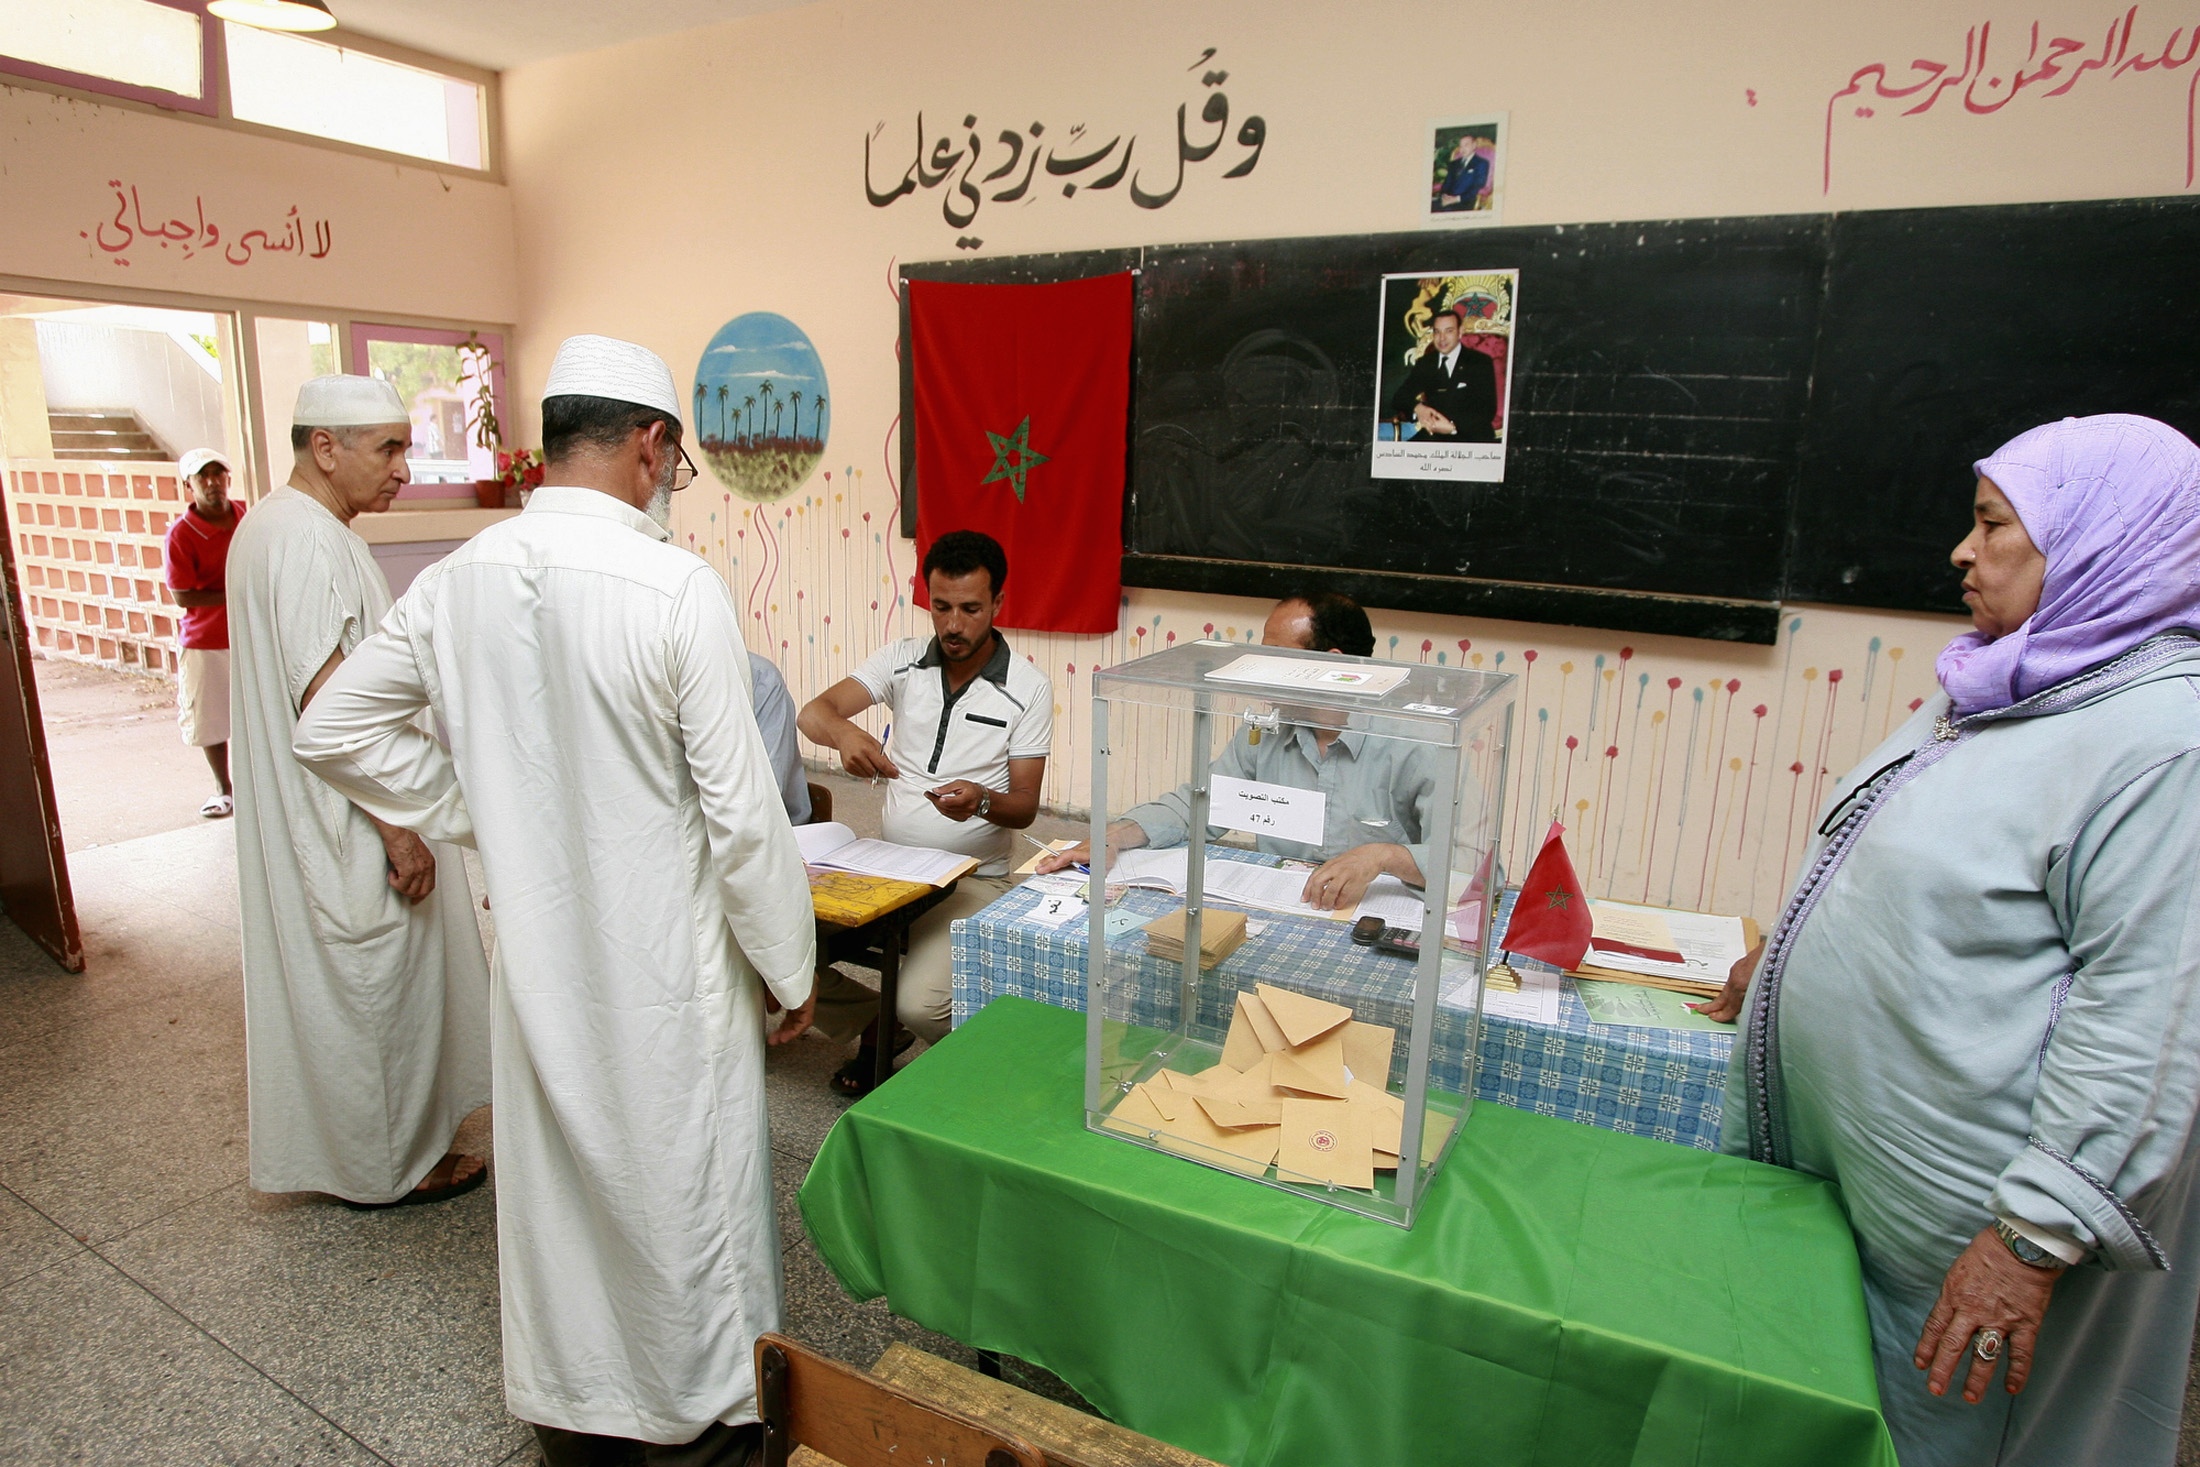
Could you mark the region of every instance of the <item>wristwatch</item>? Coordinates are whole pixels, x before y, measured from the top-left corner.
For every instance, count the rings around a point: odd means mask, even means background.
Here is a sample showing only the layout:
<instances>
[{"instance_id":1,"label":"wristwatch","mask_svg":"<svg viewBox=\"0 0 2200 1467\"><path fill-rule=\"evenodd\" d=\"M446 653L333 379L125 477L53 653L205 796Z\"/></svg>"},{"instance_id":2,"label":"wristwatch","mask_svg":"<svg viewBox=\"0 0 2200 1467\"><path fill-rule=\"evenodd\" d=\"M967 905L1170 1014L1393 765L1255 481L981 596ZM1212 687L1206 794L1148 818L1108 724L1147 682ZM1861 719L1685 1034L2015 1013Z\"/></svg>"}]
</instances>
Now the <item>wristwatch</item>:
<instances>
[{"instance_id":1,"label":"wristwatch","mask_svg":"<svg viewBox=\"0 0 2200 1467\"><path fill-rule=\"evenodd\" d=\"M981 794L976 813L981 818L989 817L991 806L990 792Z\"/></svg>"},{"instance_id":2,"label":"wristwatch","mask_svg":"<svg viewBox=\"0 0 2200 1467\"><path fill-rule=\"evenodd\" d=\"M2005 1221L1997 1218L1992 1225L1995 1234L2018 1261L2030 1267L2047 1271L2059 1271L2067 1266L2063 1260L2019 1233Z\"/></svg>"}]
</instances>

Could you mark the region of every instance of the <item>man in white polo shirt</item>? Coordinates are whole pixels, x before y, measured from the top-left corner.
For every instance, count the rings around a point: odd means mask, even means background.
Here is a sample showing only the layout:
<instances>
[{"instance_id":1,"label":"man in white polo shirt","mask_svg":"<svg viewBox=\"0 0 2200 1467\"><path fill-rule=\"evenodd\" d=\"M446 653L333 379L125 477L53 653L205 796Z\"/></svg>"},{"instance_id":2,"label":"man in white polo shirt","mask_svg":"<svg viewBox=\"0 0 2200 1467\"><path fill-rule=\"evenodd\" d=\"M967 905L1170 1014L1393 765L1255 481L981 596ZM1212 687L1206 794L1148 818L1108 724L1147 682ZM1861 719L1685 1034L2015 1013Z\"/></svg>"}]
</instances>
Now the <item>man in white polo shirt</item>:
<instances>
[{"instance_id":1,"label":"man in white polo shirt","mask_svg":"<svg viewBox=\"0 0 2200 1467\"><path fill-rule=\"evenodd\" d=\"M851 776L888 779L881 825L885 840L975 855L981 864L948 899L913 925L900 973L897 1015L901 1023L930 1043L950 1027L950 923L981 910L1006 891L1015 831L1030 826L1037 812L1053 719L1051 683L1028 659L1014 654L994 624L1007 572L1006 555L995 539L962 529L938 537L922 562L935 636L891 642L801 710L800 731L814 742L836 748ZM877 994L830 969L817 999L817 1027L845 1041L876 1016ZM861 1094L874 1075L876 1031L867 1031L864 1049L833 1078L842 1093ZM877 702L889 712L885 744L851 720Z\"/></svg>"}]
</instances>

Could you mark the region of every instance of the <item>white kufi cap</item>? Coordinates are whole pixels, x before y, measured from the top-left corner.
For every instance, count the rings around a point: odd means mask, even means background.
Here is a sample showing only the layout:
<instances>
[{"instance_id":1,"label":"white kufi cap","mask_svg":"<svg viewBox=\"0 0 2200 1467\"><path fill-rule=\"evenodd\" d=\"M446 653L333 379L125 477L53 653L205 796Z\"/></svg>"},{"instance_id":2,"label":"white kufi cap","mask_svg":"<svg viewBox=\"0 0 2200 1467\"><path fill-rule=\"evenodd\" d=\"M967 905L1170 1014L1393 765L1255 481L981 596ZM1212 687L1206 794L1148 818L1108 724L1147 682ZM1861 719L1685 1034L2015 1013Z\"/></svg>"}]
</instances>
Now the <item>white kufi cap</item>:
<instances>
[{"instance_id":1,"label":"white kufi cap","mask_svg":"<svg viewBox=\"0 0 2200 1467\"><path fill-rule=\"evenodd\" d=\"M572 395L588 396L629 403L661 411L682 423L679 396L670 368L660 356L640 345L599 335L575 335L564 340L555 357L543 393L544 398Z\"/></svg>"},{"instance_id":2,"label":"white kufi cap","mask_svg":"<svg viewBox=\"0 0 2200 1467\"><path fill-rule=\"evenodd\" d=\"M307 427L345 428L408 422L409 415L394 385L385 380L357 375L335 374L311 378L300 387L293 414L293 426Z\"/></svg>"},{"instance_id":3,"label":"white kufi cap","mask_svg":"<svg viewBox=\"0 0 2200 1467\"><path fill-rule=\"evenodd\" d=\"M180 478L188 479L196 475L210 464L218 464L226 470L232 469L225 455L213 449L200 448L187 451L178 461L178 474Z\"/></svg>"}]
</instances>

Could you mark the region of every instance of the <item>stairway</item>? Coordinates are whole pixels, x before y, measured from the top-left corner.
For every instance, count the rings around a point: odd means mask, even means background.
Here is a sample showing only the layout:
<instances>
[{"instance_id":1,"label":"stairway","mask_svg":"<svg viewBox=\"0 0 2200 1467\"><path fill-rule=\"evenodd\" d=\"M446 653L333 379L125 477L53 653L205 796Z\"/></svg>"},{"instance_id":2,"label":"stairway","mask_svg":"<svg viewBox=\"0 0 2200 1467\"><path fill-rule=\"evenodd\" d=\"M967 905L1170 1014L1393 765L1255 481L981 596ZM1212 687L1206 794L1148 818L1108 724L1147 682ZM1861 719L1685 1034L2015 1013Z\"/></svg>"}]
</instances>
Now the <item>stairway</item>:
<instances>
[{"instance_id":1,"label":"stairway","mask_svg":"<svg viewBox=\"0 0 2200 1467\"><path fill-rule=\"evenodd\" d=\"M54 459L76 461L172 462L174 457L140 422L131 410L92 412L49 412L49 421Z\"/></svg>"}]
</instances>

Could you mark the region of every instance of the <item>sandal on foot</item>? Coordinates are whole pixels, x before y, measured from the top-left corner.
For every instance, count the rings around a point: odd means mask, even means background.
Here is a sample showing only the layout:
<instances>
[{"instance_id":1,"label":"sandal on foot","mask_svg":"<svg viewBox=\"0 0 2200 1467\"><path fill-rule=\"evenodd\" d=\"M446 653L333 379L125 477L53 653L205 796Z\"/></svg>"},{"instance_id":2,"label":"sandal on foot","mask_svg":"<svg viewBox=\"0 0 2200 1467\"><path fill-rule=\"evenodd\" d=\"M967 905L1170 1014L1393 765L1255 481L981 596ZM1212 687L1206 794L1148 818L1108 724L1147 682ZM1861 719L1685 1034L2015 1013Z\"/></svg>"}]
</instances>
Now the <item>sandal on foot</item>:
<instances>
[{"instance_id":1,"label":"sandal on foot","mask_svg":"<svg viewBox=\"0 0 2200 1467\"><path fill-rule=\"evenodd\" d=\"M876 1047L871 1045L861 1046L855 1057L844 1063L831 1077L830 1084L837 1093L857 1098L867 1094L874 1088L877 1063ZM911 1047L915 1038L914 1034L904 1031L894 1053L897 1058Z\"/></svg>"},{"instance_id":2,"label":"sandal on foot","mask_svg":"<svg viewBox=\"0 0 2200 1467\"><path fill-rule=\"evenodd\" d=\"M231 795L219 794L208 799L200 808L198 812L202 818L219 819L230 817L234 811L234 804Z\"/></svg>"},{"instance_id":3,"label":"sandal on foot","mask_svg":"<svg viewBox=\"0 0 2200 1467\"><path fill-rule=\"evenodd\" d=\"M339 1198L346 1206L356 1210L382 1210L440 1202L463 1195L481 1186L488 1176L489 1167L485 1158L452 1152L446 1154L417 1186L401 1198L381 1203L363 1203ZM469 1175L459 1179L458 1168L467 1161L477 1162L479 1166Z\"/></svg>"}]
</instances>

